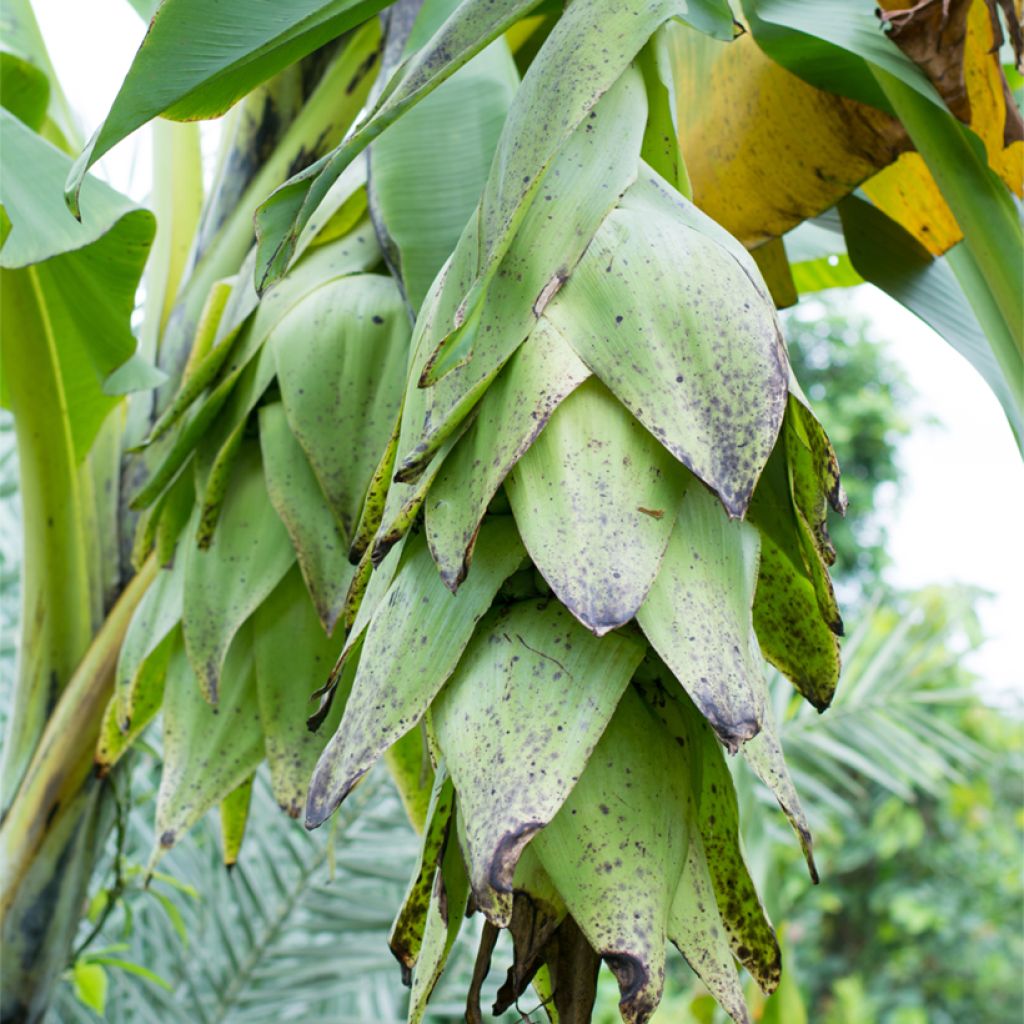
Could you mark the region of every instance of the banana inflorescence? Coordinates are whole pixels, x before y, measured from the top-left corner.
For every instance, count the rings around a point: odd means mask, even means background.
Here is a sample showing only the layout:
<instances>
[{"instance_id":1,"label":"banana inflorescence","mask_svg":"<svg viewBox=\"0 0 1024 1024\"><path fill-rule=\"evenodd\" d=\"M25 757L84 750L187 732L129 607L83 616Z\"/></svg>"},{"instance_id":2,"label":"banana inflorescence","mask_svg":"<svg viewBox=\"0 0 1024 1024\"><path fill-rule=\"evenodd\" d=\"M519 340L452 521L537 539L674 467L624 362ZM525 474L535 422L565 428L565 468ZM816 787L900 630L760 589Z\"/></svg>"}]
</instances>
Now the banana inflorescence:
<instances>
[{"instance_id":1,"label":"banana inflorescence","mask_svg":"<svg viewBox=\"0 0 1024 1024\"><path fill-rule=\"evenodd\" d=\"M677 4L639 4L608 60L595 64L581 20L620 5L573 4L547 37L518 90L498 89L504 120L493 165L482 165L477 204L409 326L409 290L387 273L363 164L343 168L295 241L286 273L258 296L258 251L211 291L180 393L159 424L135 556L155 546L164 568L140 605L125 642L97 756L107 770L162 708L165 766L156 815L161 848L168 848L213 805L221 804L229 860L238 855L251 777L265 757L281 807L317 827L386 753L423 835L421 858L389 940L412 988L409 1020L420 1020L467 912L486 918L467 1014L478 1021L481 990L500 929L512 932L514 956L494 1008L510 1007L532 983L556 1021L589 1020L602 959L618 979L624 1021L647 1021L661 998L667 940L673 942L734 1021L748 1020L736 963L769 992L780 980L780 949L740 853L737 801L725 753L740 754L777 797L813 867L809 833L769 714L762 659L776 665L817 709L828 707L838 676L840 619L831 585L827 508L844 504L831 445L791 374L773 300L747 251L649 164L653 93L633 59ZM443 123L460 115L441 102L418 109ZM394 230L399 262L420 259ZM512 68L507 49L492 62L502 77ZM556 76L562 93L544 98Z\"/></svg>"}]
</instances>

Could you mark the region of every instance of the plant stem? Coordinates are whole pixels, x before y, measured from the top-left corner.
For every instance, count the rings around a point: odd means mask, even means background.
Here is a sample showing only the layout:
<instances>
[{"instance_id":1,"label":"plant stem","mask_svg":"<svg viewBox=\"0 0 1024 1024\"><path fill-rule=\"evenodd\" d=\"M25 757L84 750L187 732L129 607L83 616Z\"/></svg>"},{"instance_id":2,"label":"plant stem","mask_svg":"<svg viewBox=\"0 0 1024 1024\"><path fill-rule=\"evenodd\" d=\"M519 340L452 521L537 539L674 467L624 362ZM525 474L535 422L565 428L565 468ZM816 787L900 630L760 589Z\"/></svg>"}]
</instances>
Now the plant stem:
<instances>
[{"instance_id":1,"label":"plant stem","mask_svg":"<svg viewBox=\"0 0 1024 1024\"><path fill-rule=\"evenodd\" d=\"M17 892L18 887L62 802L76 794L82 787L91 770L103 714L113 690L116 664L122 642L135 609L158 570L155 559L151 556L127 586L90 646L51 715L23 780L0 829L0 917L5 918Z\"/></svg>"},{"instance_id":2,"label":"plant stem","mask_svg":"<svg viewBox=\"0 0 1024 1024\"><path fill-rule=\"evenodd\" d=\"M0 927L4 944L2 1020L16 1022L41 1020L52 996L54 980L65 966L82 911L82 903L94 865L106 839L111 821L110 787L92 774L94 751L104 710L113 690L117 657L127 628L137 606L158 569L152 556L126 587L74 673L50 717L31 762L0 829Z\"/></svg>"}]
</instances>

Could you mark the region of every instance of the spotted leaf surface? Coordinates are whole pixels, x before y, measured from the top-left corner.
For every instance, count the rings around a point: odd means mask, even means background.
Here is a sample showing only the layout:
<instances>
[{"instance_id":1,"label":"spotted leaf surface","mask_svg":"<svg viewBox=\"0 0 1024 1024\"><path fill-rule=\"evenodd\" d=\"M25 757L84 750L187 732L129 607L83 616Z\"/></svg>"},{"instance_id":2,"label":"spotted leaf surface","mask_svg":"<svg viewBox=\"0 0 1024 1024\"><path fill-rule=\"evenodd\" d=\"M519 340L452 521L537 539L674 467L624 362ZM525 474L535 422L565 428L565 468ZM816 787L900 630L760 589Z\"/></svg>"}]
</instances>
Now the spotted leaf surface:
<instances>
[{"instance_id":1,"label":"spotted leaf surface","mask_svg":"<svg viewBox=\"0 0 1024 1024\"><path fill-rule=\"evenodd\" d=\"M95 757L98 773L105 774L113 767L141 734L160 709L170 657L175 647L181 644L180 630L175 626L172 630L145 659L130 681L130 685L112 696L104 713Z\"/></svg>"},{"instance_id":2,"label":"spotted leaf surface","mask_svg":"<svg viewBox=\"0 0 1024 1024\"><path fill-rule=\"evenodd\" d=\"M588 628L599 636L630 621L646 598L661 565L690 476L598 380L587 380L559 406L545 429L513 469L505 486L521 536L533 561L563 603Z\"/></svg>"},{"instance_id":3,"label":"spotted leaf surface","mask_svg":"<svg viewBox=\"0 0 1024 1024\"><path fill-rule=\"evenodd\" d=\"M412 309L418 309L434 278L455 246L476 205L487 174L504 119L520 79L506 40L498 39L375 141L371 152L371 188L382 219L397 251L403 284ZM409 175L409 166L416 166L415 175Z\"/></svg>"},{"instance_id":4,"label":"spotted leaf surface","mask_svg":"<svg viewBox=\"0 0 1024 1024\"><path fill-rule=\"evenodd\" d=\"M424 1017L427 1001L443 970L449 954L461 928L469 897L469 881L455 834L455 820L449 822L448 831L440 864L435 874L419 956L412 976L408 1018L409 1024L418 1024Z\"/></svg>"},{"instance_id":5,"label":"spotted leaf surface","mask_svg":"<svg viewBox=\"0 0 1024 1024\"><path fill-rule=\"evenodd\" d=\"M117 719L123 723L131 721L140 671L153 653L168 636L181 619L184 587L184 555L179 553L172 568L160 570L140 601L130 623L119 653L116 674L115 699L117 703Z\"/></svg>"},{"instance_id":6,"label":"spotted leaf surface","mask_svg":"<svg viewBox=\"0 0 1024 1024\"><path fill-rule=\"evenodd\" d=\"M551 821L580 777L643 654L643 646L623 636L609 636L600 641L583 629L557 601L528 601L491 615L480 625L450 681L434 703L431 714L437 739L457 792L463 820L466 859L477 905L497 924L509 924L513 877L520 852L539 829Z\"/></svg>"},{"instance_id":7,"label":"spotted leaf surface","mask_svg":"<svg viewBox=\"0 0 1024 1024\"><path fill-rule=\"evenodd\" d=\"M801 845L812 881L818 883L818 875L813 856L813 843L809 825L796 789L789 772L769 704L766 700L763 711L761 732L742 747L742 754L752 769L773 794L790 823Z\"/></svg>"},{"instance_id":8,"label":"spotted leaf surface","mask_svg":"<svg viewBox=\"0 0 1024 1024\"><path fill-rule=\"evenodd\" d=\"M759 543L758 531L746 523L729 520L714 497L698 486L691 486L684 497L662 567L636 619L655 649L725 743L734 751L760 729L760 700L758 694L761 665L752 634L752 607L757 576Z\"/></svg>"},{"instance_id":9,"label":"spotted leaf surface","mask_svg":"<svg viewBox=\"0 0 1024 1024\"><path fill-rule=\"evenodd\" d=\"M808 565L803 523L799 521L793 503L785 444L779 444L769 459L750 506L749 520L758 528L761 539L760 566L753 608L753 622L763 656L786 675L809 702L822 711L830 705L839 678L840 664L838 640L822 615Z\"/></svg>"},{"instance_id":10,"label":"spotted leaf surface","mask_svg":"<svg viewBox=\"0 0 1024 1024\"><path fill-rule=\"evenodd\" d=\"M781 975L781 956L775 934L765 913L742 856L739 834L738 806L733 782L720 745L710 728L701 727L703 779L698 822L714 892L733 954L747 969L764 992L769 995L778 985Z\"/></svg>"},{"instance_id":11,"label":"spotted leaf surface","mask_svg":"<svg viewBox=\"0 0 1024 1024\"><path fill-rule=\"evenodd\" d=\"M272 790L281 808L292 817L298 817L304 805L309 779L326 741L340 719L345 694L337 694L330 714L316 734L307 728L306 720L313 708L310 703L312 691L326 681L341 649L343 637L329 638L324 631L315 610L309 600L298 567L293 567L253 615L252 624L259 710L270 769Z\"/></svg>"},{"instance_id":12,"label":"spotted leaf surface","mask_svg":"<svg viewBox=\"0 0 1024 1024\"><path fill-rule=\"evenodd\" d=\"M325 632L332 633L341 615L354 570L348 559L348 544L328 506L324 495L302 448L292 433L281 403L262 406L259 412L260 445L268 496L290 536L304 580Z\"/></svg>"},{"instance_id":13,"label":"spotted leaf surface","mask_svg":"<svg viewBox=\"0 0 1024 1024\"><path fill-rule=\"evenodd\" d=\"M247 441L240 453L222 511L219 527L208 550L203 550L191 543L186 544L183 627L186 650L207 700L216 704L222 667L233 637L241 626L271 592L296 559L288 534L269 501L257 446Z\"/></svg>"},{"instance_id":14,"label":"spotted leaf surface","mask_svg":"<svg viewBox=\"0 0 1024 1024\"><path fill-rule=\"evenodd\" d=\"M402 477L416 475L481 395L500 368L518 348L575 267L600 224L636 176L645 109L640 73L626 72L567 141L544 176L536 201L530 206L487 289L486 299L477 305L462 330L471 349L467 360L428 388L420 387L422 374L456 318L463 299L477 277L479 252L474 220L467 227L445 271L438 277L418 322L415 337L415 357L407 389L399 468Z\"/></svg>"},{"instance_id":15,"label":"spotted leaf surface","mask_svg":"<svg viewBox=\"0 0 1024 1024\"><path fill-rule=\"evenodd\" d=\"M435 876L445 848L455 797L451 780L444 768L440 766L435 775L422 841L417 871L411 881L389 936L389 946L403 968L403 974L407 980L418 959L423 939Z\"/></svg>"},{"instance_id":16,"label":"spotted leaf surface","mask_svg":"<svg viewBox=\"0 0 1024 1024\"><path fill-rule=\"evenodd\" d=\"M791 395L782 435L785 445L795 517L799 527L800 543L822 617L832 631L841 636L843 632L843 625L828 569L837 556L827 529L827 499L829 493L838 494L838 468L828 439L812 414Z\"/></svg>"},{"instance_id":17,"label":"spotted leaf surface","mask_svg":"<svg viewBox=\"0 0 1024 1024\"><path fill-rule=\"evenodd\" d=\"M401 403L401 385L408 356L409 323L398 289L389 277L359 274L318 288L281 320L271 336L282 400L289 423L305 453L346 537L351 538L356 528L364 496Z\"/></svg>"},{"instance_id":18,"label":"spotted leaf surface","mask_svg":"<svg viewBox=\"0 0 1024 1024\"><path fill-rule=\"evenodd\" d=\"M453 328L432 362L426 380L437 380L465 359L473 347L473 332L460 330L462 323L472 324L475 311L531 204L537 201L545 173L574 130L586 121L600 99L621 79L635 56L662 23L686 10L687 4L674 0L593 0L566 9L534 58L511 106L481 200L476 243L479 272L460 306Z\"/></svg>"},{"instance_id":19,"label":"spotted leaf surface","mask_svg":"<svg viewBox=\"0 0 1024 1024\"><path fill-rule=\"evenodd\" d=\"M479 620L485 614L502 582L517 568L525 555L510 517L490 519L482 528L474 571L456 596L450 593L439 578L423 536L412 538L394 581L369 623L353 688L341 722L318 763L310 787L306 814L307 826L319 825L327 818L386 749L418 721L454 669Z\"/></svg>"},{"instance_id":20,"label":"spotted leaf surface","mask_svg":"<svg viewBox=\"0 0 1024 1024\"><path fill-rule=\"evenodd\" d=\"M590 945L603 957L619 981L622 1018L628 1022L646 1022L656 1007L663 988L666 926L670 908L685 861L688 839L689 773L672 740L636 694L627 690L582 776L556 817L533 841L532 847Z\"/></svg>"},{"instance_id":21,"label":"spotted leaf surface","mask_svg":"<svg viewBox=\"0 0 1024 1024\"><path fill-rule=\"evenodd\" d=\"M791 680L798 691L815 707L823 711L830 705L838 683L841 665L838 639L822 619L814 590L802 562L796 563L769 537L763 535L759 576L753 611L753 621L760 648L765 658Z\"/></svg>"},{"instance_id":22,"label":"spotted leaf surface","mask_svg":"<svg viewBox=\"0 0 1024 1024\"><path fill-rule=\"evenodd\" d=\"M163 706L163 772L157 800L156 825L159 847L154 853L154 859L171 846L212 807L218 804L250 777L264 757L264 743L259 714L251 635L247 626L233 643L224 667L219 706L215 708L206 702L183 646L175 646L168 669Z\"/></svg>"},{"instance_id":23,"label":"spotted leaf surface","mask_svg":"<svg viewBox=\"0 0 1024 1024\"><path fill-rule=\"evenodd\" d=\"M370 113L362 121L356 130L329 155L293 177L270 196L257 211L256 220L259 241L258 280L261 289L268 286L287 268L303 228L343 172L366 146L404 113L439 86L512 25L538 4L540 0L464 0L445 22L394 75Z\"/></svg>"},{"instance_id":24,"label":"spotted leaf surface","mask_svg":"<svg viewBox=\"0 0 1024 1024\"><path fill-rule=\"evenodd\" d=\"M560 402L591 374L565 340L542 319L486 392L475 419L442 466L428 493L425 517L428 542L443 581L454 590L467 574L476 536L485 511L507 474L533 443Z\"/></svg>"},{"instance_id":25,"label":"spotted leaf surface","mask_svg":"<svg viewBox=\"0 0 1024 1024\"><path fill-rule=\"evenodd\" d=\"M668 922L668 936L709 991L736 1024L748 1024L750 1019L725 927L720 914L709 870L703 842L698 829L691 832L686 862L672 905Z\"/></svg>"},{"instance_id":26,"label":"spotted leaf surface","mask_svg":"<svg viewBox=\"0 0 1024 1024\"><path fill-rule=\"evenodd\" d=\"M665 447L717 493L731 516L742 516L778 433L786 399L786 370L773 307L739 262L710 234L695 229L678 213L676 205L641 189L638 196L631 191L625 202L606 219L569 282L547 313L592 370Z\"/></svg>"}]
</instances>

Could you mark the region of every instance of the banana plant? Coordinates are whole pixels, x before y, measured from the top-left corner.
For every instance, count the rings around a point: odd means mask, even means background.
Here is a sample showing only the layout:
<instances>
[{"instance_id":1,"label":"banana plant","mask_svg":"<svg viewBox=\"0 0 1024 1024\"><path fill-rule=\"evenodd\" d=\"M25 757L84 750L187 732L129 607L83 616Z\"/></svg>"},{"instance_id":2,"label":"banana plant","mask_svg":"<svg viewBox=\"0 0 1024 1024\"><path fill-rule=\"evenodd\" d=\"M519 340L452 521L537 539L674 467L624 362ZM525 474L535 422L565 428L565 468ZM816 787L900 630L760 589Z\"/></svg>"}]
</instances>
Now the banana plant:
<instances>
[{"instance_id":1,"label":"banana plant","mask_svg":"<svg viewBox=\"0 0 1024 1024\"><path fill-rule=\"evenodd\" d=\"M229 864L242 849L254 775L265 760L281 810L319 827L383 757L423 844L390 938L419 1022L467 914L484 919L466 1016L474 1021L499 932L512 933L512 963L494 1004L501 1013L532 985L553 1021L589 1021L601 961L615 974L624 1021L646 1022L661 1000L666 942L673 941L734 1021L748 1021L737 964L770 993L782 977L779 945L740 851L738 803L725 756L741 755L776 795L816 877L809 830L784 758L765 689L765 659L819 712L829 708L839 676L842 621L829 577L828 511L845 508L836 454L790 369L777 308L797 299L800 263L790 266L784 239L838 203L849 274L876 281L970 354L1017 426L1020 417L1019 160L1023 148L995 42L1003 23L983 1L873 13L869 4L645 0L462 0L307 0L287 5L163 0L105 121L82 148L26 1L9 5L3 117L3 400L15 413L24 499L26 560L20 669L5 756L3 850L4 1019L39 1020L66 959L96 854L110 828L110 788L143 730L158 720L164 753L150 868L217 805ZM104 152L156 117L152 211L136 208L89 173ZM205 196L194 120L226 116L213 186ZM791 150L761 143L781 117L802 136ZM131 330L134 295L146 267L141 327ZM1004 4L1002 18L1019 41L1018 12Z\"/></svg>"}]
</instances>

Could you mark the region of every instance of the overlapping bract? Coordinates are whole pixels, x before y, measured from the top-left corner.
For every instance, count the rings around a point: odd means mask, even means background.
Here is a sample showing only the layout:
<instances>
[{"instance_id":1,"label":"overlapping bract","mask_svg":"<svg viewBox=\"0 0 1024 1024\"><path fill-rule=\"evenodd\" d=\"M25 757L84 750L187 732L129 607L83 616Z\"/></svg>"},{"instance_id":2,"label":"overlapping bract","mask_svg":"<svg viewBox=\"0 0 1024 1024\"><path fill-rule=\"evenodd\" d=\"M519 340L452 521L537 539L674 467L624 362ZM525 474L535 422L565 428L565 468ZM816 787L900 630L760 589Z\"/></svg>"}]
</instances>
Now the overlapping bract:
<instances>
[{"instance_id":1,"label":"overlapping bract","mask_svg":"<svg viewBox=\"0 0 1024 1024\"><path fill-rule=\"evenodd\" d=\"M321 824L381 756L399 748L410 805L434 776L420 864L391 940L412 985L410 1020L420 1020L468 908L488 919L468 1013L477 1008L497 928L512 931L515 957L495 1005L507 1007L533 982L566 1020L588 1020L601 958L618 978L624 1020L646 1021L660 1002L667 940L674 942L734 1020L746 1019L737 961L769 992L779 981L779 948L739 851L738 812L723 749L743 754L776 795L810 857L809 834L767 711L761 654L779 666L814 705L826 708L838 675L838 616L828 577L827 502L842 505L834 454L790 375L775 309L755 265L742 247L643 162L648 93L630 53L617 54L622 66L581 91L569 133L521 152L515 142L538 84L517 91L501 140L480 203L409 327L401 290L381 269L380 225L363 218L360 176L342 177L311 224L289 269L260 299L251 286L255 255L209 302L204 380L185 383L151 440L166 451L138 500L149 507L138 550L163 537L161 556L171 560L132 624L99 753L109 766L162 704L166 762L157 829L167 847L208 808L220 802L235 856L249 778L265 755L279 801L292 815L304 806L308 826ZM572 38L552 32L527 76L553 68ZM315 688L322 705L303 729Z\"/></svg>"},{"instance_id":2,"label":"overlapping bract","mask_svg":"<svg viewBox=\"0 0 1024 1024\"><path fill-rule=\"evenodd\" d=\"M441 944L411 963L447 909L446 928L457 925L448 886L497 928L511 928L517 951L499 1007L518 997L541 966L555 973L570 944L584 963L603 957L619 978L624 1020L646 1020L660 999L666 938L674 941L735 1020L746 1019L734 957L769 991L780 977L779 951L738 849L737 809L721 747L741 751L777 796L810 856L809 835L766 709L761 651L782 666L811 701L826 707L838 675L838 619L828 578L827 501L842 504L834 458L824 433L790 383L774 308L749 258L639 161L636 175L542 310L524 296L519 317L496 315L488 296L466 315L495 326L461 365L425 390L419 378L442 328L428 315L419 321L396 454L407 481L393 483L376 537L385 570L388 546L405 537L397 573L375 601L344 716L313 777L306 821L318 825L372 763L368 755L423 720L435 769L454 793L428 823L420 877L396 925L395 951L412 973L415 1008L437 978ZM531 209L509 251L531 251ZM491 383L467 413L458 388L476 390L482 377ZM425 309L437 312L451 268L439 276ZM447 415L445 443L430 445L442 401ZM425 617L443 609L445 626L432 633ZM409 503L422 510L423 531L410 526Z\"/></svg>"}]
</instances>

